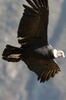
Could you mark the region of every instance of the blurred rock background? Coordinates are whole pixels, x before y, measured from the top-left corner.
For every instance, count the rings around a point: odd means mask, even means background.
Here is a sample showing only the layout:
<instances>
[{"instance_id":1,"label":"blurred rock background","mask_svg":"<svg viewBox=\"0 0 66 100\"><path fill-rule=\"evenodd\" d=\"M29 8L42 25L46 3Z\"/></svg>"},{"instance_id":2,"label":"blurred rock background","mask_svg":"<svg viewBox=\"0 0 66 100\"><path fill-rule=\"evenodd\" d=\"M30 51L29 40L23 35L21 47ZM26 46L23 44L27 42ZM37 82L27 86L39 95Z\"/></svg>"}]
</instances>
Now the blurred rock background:
<instances>
[{"instance_id":1,"label":"blurred rock background","mask_svg":"<svg viewBox=\"0 0 66 100\"><path fill-rule=\"evenodd\" d=\"M10 45L20 46L17 41L17 31L20 19L23 13L23 9L22 4L27 2L24 0L0 0L0 100L66 100L66 58L60 58L56 60L59 65L61 69L61 72L54 77L54 78L49 80L48 82L42 83L41 84L37 81L37 77L33 72L29 71L29 70L25 64L21 61L17 63L10 63L2 60L2 55L3 49L4 49L6 44L12 44ZM65 53L66 55L66 0L49 0L50 13L49 20L48 32L49 38L49 43L51 43L51 45L58 49L62 49Z\"/></svg>"}]
</instances>

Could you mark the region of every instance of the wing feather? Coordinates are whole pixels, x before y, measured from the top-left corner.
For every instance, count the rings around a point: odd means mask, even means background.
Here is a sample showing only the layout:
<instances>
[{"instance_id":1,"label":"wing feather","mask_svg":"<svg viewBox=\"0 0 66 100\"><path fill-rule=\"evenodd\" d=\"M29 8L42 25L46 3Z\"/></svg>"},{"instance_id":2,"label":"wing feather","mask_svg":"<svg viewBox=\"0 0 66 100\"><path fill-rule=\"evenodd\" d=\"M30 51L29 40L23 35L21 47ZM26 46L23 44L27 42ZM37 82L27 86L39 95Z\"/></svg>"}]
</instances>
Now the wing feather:
<instances>
[{"instance_id":1,"label":"wing feather","mask_svg":"<svg viewBox=\"0 0 66 100\"><path fill-rule=\"evenodd\" d=\"M34 4L39 8L40 7L37 1L38 0L33 0Z\"/></svg>"},{"instance_id":2,"label":"wing feather","mask_svg":"<svg viewBox=\"0 0 66 100\"><path fill-rule=\"evenodd\" d=\"M35 5L31 0L26 0L31 6L32 7L36 10L38 10Z\"/></svg>"},{"instance_id":3,"label":"wing feather","mask_svg":"<svg viewBox=\"0 0 66 100\"><path fill-rule=\"evenodd\" d=\"M55 76L55 74L57 74L60 70L59 66L57 64L54 60L44 59L45 58L41 55L37 54L35 54L35 51L33 54L29 53L31 54L23 59L24 61L27 65L29 69L38 75L38 80L40 80L40 82L44 82L49 80L50 78Z\"/></svg>"},{"instance_id":4,"label":"wing feather","mask_svg":"<svg viewBox=\"0 0 66 100\"><path fill-rule=\"evenodd\" d=\"M40 0L38 0L39 5L42 7L42 1Z\"/></svg>"},{"instance_id":5,"label":"wing feather","mask_svg":"<svg viewBox=\"0 0 66 100\"><path fill-rule=\"evenodd\" d=\"M48 6L46 8L45 4L46 5L44 0L26 0L29 4L31 6L23 5L25 9L24 10L23 16L20 21L18 29L18 42L23 46L29 46L34 47L35 45L36 48L41 47L48 44L47 35L48 20L49 10L47 10Z\"/></svg>"}]
</instances>

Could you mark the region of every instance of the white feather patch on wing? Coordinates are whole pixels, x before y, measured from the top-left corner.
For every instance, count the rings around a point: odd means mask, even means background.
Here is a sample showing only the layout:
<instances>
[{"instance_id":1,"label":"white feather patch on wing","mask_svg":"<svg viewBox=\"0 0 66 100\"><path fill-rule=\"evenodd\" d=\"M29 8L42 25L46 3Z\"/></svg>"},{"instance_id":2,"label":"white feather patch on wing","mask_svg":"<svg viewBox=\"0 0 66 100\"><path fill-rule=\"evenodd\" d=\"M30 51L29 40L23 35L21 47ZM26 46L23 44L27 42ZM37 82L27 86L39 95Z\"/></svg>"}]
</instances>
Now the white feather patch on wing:
<instances>
[{"instance_id":1,"label":"white feather patch on wing","mask_svg":"<svg viewBox=\"0 0 66 100\"><path fill-rule=\"evenodd\" d=\"M18 40L24 40L26 38L24 37L18 37Z\"/></svg>"},{"instance_id":2,"label":"white feather patch on wing","mask_svg":"<svg viewBox=\"0 0 66 100\"><path fill-rule=\"evenodd\" d=\"M8 58L12 58L19 59L21 54L12 54L8 56Z\"/></svg>"}]
</instances>

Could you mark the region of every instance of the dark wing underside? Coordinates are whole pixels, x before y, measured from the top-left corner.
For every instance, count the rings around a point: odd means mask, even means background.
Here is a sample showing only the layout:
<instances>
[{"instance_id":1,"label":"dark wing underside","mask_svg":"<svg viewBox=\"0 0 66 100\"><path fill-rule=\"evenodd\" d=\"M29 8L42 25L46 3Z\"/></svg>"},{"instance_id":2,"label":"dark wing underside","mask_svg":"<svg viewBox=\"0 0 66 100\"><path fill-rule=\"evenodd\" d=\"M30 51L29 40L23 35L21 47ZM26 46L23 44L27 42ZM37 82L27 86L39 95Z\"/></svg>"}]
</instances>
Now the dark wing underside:
<instances>
[{"instance_id":1,"label":"dark wing underside","mask_svg":"<svg viewBox=\"0 0 66 100\"><path fill-rule=\"evenodd\" d=\"M48 44L47 38L47 34L48 20L49 11L48 4L48 0L26 0L29 4L31 6L23 5L25 9L24 10L23 17L21 18L18 30L18 42L23 46L33 46L40 47Z\"/></svg>"},{"instance_id":2,"label":"dark wing underside","mask_svg":"<svg viewBox=\"0 0 66 100\"><path fill-rule=\"evenodd\" d=\"M44 82L49 80L50 78L56 76L54 75L60 71L60 68L59 67L54 60L44 59L43 55L39 54L40 53L33 52L32 55L31 53L29 57L26 57L23 59L24 61L27 65L30 70L34 72L38 75L38 80L40 80L40 82Z\"/></svg>"}]
</instances>

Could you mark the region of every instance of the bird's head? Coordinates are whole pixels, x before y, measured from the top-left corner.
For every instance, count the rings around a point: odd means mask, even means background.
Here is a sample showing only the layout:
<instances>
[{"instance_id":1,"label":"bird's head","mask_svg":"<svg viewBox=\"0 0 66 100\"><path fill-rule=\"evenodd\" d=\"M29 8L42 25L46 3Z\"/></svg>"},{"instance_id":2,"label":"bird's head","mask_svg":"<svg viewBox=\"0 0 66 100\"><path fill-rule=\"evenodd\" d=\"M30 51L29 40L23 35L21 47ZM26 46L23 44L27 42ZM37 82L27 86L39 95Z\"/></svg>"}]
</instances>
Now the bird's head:
<instances>
[{"instance_id":1,"label":"bird's head","mask_svg":"<svg viewBox=\"0 0 66 100\"><path fill-rule=\"evenodd\" d=\"M65 55L63 51L62 50L58 50L54 49L53 51L54 55L55 58L64 57L65 57Z\"/></svg>"}]
</instances>

